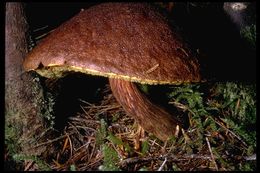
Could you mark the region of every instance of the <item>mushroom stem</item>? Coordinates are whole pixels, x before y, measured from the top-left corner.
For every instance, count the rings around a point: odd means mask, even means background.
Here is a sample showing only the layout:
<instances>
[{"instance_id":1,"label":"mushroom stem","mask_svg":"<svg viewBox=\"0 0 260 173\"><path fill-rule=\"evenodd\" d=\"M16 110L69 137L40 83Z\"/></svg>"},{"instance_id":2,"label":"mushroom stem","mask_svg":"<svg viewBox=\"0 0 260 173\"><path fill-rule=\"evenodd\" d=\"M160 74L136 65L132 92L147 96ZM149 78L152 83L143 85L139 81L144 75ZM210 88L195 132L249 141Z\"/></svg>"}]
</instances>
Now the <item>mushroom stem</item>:
<instances>
[{"instance_id":1,"label":"mushroom stem","mask_svg":"<svg viewBox=\"0 0 260 173\"><path fill-rule=\"evenodd\" d=\"M110 78L109 80L111 89L115 97L120 104L123 108L129 115L134 117L134 118L146 131L154 134L155 136L164 141L170 137L178 134L179 127L181 123L169 113L160 107L154 104L143 94L139 90L135 84L131 82L123 80Z\"/></svg>"}]
</instances>

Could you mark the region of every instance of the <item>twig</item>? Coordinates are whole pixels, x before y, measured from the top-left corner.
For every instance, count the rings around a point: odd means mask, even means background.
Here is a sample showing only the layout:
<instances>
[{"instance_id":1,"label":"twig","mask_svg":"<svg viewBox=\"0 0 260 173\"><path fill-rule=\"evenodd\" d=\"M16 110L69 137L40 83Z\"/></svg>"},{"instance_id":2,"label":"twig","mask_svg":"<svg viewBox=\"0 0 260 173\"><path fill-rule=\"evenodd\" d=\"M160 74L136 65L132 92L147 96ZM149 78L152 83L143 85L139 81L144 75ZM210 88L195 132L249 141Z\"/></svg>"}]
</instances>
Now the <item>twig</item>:
<instances>
[{"instance_id":1,"label":"twig","mask_svg":"<svg viewBox=\"0 0 260 173\"><path fill-rule=\"evenodd\" d=\"M46 33L45 33L41 35L36 37L35 40L39 40L44 37L48 35L50 33L48 32Z\"/></svg>"},{"instance_id":2,"label":"twig","mask_svg":"<svg viewBox=\"0 0 260 173\"><path fill-rule=\"evenodd\" d=\"M184 110L184 111L188 110L188 107L185 105L175 101L169 101L168 104L172 104L177 107Z\"/></svg>"},{"instance_id":3,"label":"twig","mask_svg":"<svg viewBox=\"0 0 260 173\"><path fill-rule=\"evenodd\" d=\"M43 34L39 36L35 37L35 40L39 40L48 35L56 29L54 29L50 31Z\"/></svg>"},{"instance_id":4,"label":"twig","mask_svg":"<svg viewBox=\"0 0 260 173\"><path fill-rule=\"evenodd\" d=\"M248 161L249 160L256 160L256 154L252 154L254 155L243 157L243 158Z\"/></svg>"},{"instance_id":5,"label":"twig","mask_svg":"<svg viewBox=\"0 0 260 173\"><path fill-rule=\"evenodd\" d=\"M84 137L84 135L82 135L75 125L69 122L68 124L71 126L68 127L68 131L69 129L74 130L76 130L73 132L78 134L78 137L82 138L79 140L83 141Z\"/></svg>"},{"instance_id":6,"label":"twig","mask_svg":"<svg viewBox=\"0 0 260 173\"><path fill-rule=\"evenodd\" d=\"M149 139L149 142L153 142L149 145L151 146L155 145L154 144L160 147L161 148L163 147L155 141L157 140L155 139L153 140Z\"/></svg>"},{"instance_id":7,"label":"twig","mask_svg":"<svg viewBox=\"0 0 260 173\"><path fill-rule=\"evenodd\" d=\"M240 105L240 99L238 99L237 102L235 109L235 113L237 114L238 109Z\"/></svg>"},{"instance_id":8,"label":"twig","mask_svg":"<svg viewBox=\"0 0 260 173\"><path fill-rule=\"evenodd\" d=\"M85 116L88 116L85 118L92 119L94 118L92 117L91 117L89 113L85 110L83 106L80 105L80 106L83 111Z\"/></svg>"},{"instance_id":9,"label":"twig","mask_svg":"<svg viewBox=\"0 0 260 173\"><path fill-rule=\"evenodd\" d=\"M226 127L224 126L220 123L214 119L215 122L226 130L234 136L246 147L248 147L246 143L238 136L233 132Z\"/></svg>"},{"instance_id":10,"label":"twig","mask_svg":"<svg viewBox=\"0 0 260 173\"><path fill-rule=\"evenodd\" d=\"M74 126L77 128L82 129L86 129L96 132L96 129L94 128L84 126L76 125Z\"/></svg>"},{"instance_id":11,"label":"twig","mask_svg":"<svg viewBox=\"0 0 260 173\"><path fill-rule=\"evenodd\" d=\"M98 109L103 108L107 108L107 110L115 109L116 108L120 108L121 106L117 104L115 105L98 105L92 104L88 102L81 99L78 100L82 102L84 102L82 103L89 105L87 106L83 106L83 108L97 108Z\"/></svg>"},{"instance_id":12,"label":"twig","mask_svg":"<svg viewBox=\"0 0 260 173\"><path fill-rule=\"evenodd\" d=\"M212 160L215 166L215 168L218 172L218 166L217 165L212 151L208 138L206 136L206 141L211 155Z\"/></svg>"},{"instance_id":13,"label":"twig","mask_svg":"<svg viewBox=\"0 0 260 173\"><path fill-rule=\"evenodd\" d=\"M186 57L190 56L188 54L183 48L179 47L176 49L180 49L186 56Z\"/></svg>"},{"instance_id":14,"label":"twig","mask_svg":"<svg viewBox=\"0 0 260 173\"><path fill-rule=\"evenodd\" d=\"M153 161L158 160L165 160L166 156L168 161L177 161L193 159L198 159L209 160L211 161L212 159L210 155L204 155L194 154L178 156L171 154L165 154L167 155L157 157L155 156L141 157L143 158L138 157L134 157L125 159L119 162L121 163L118 163L122 166L127 166L129 164L133 164L141 162Z\"/></svg>"},{"instance_id":15,"label":"twig","mask_svg":"<svg viewBox=\"0 0 260 173\"><path fill-rule=\"evenodd\" d=\"M33 32L37 32L38 31L43 30L49 26L47 25L42 27L41 27L34 30L33 31Z\"/></svg>"},{"instance_id":16,"label":"twig","mask_svg":"<svg viewBox=\"0 0 260 173\"><path fill-rule=\"evenodd\" d=\"M92 158L95 151L96 144L94 141L94 146L92 146L92 148L91 152L88 156L88 160L92 160L90 159ZM93 138L88 138L88 143L90 144Z\"/></svg>"},{"instance_id":17,"label":"twig","mask_svg":"<svg viewBox=\"0 0 260 173\"><path fill-rule=\"evenodd\" d=\"M167 157L165 157L165 159L161 166L159 167L158 171L161 171L165 164L167 160Z\"/></svg>"},{"instance_id":18,"label":"twig","mask_svg":"<svg viewBox=\"0 0 260 173\"><path fill-rule=\"evenodd\" d=\"M40 146L48 144L59 140L65 137L67 137L68 134L67 134L63 135L59 137L52 140L50 140L46 142L41 143L33 147L34 148L40 147ZM73 133L75 132L69 134L70 135L75 134Z\"/></svg>"},{"instance_id":19,"label":"twig","mask_svg":"<svg viewBox=\"0 0 260 173\"><path fill-rule=\"evenodd\" d=\"M36 141L40 140L44 135L46 135L49 130L53 130L53 128L49 127L51 128L48 128L42 132L39 136L36 137Z\"/></svg>"},{"instance_id":20,"label":"twig","mask_svg":"<svg viewBox=\"0 0 260 173\"><path fill-rule=\"evenodd\" d=\"M151 73L152 72L158 68L159 66L158 62L157 64L156 64L145 72L147 74Z\"/></svg>"},{"instance_id":21,"label":"twig","mask_svg":"<svg viewBox=\"0 0 260 173\"><path fill-rule=\"evenodd\" d=\"M71 136L66 133L67 134L70 145L70 157L72 157L73 153L73 149L72 142L70 137Z\"/></svg>"},{"instance_id":22,"label":"twig","mask_svg":"<svg viewBox=\"0 0 260 173\"><path fill-rule=\"evenodd\" d=\"M24 171L29 171L29 169L33 164L35 162L31 160L27 161L26 159L25 163L26 161L26 167L25 165Z\"/></svg>"},{"instance_id":23,"label":"twig","mask_svg":"<svg viewBox=\"0 0 260 173\"><path fill-rule=\"evenodd\" d=\"M67 147L68 141L68 136L65 140L61 154L62 153L63 153Z\"/></svg>"},{"instance_id":24,"label":"twig","mask_svg":"<svg viewBox=\"0 0 260 173\"><path fill-rule=\"evenodd\" d=\"M86 119L78 117L69 117L69 120L80 122L84 121L86 124L93 123L98 124L96 125L100 124L100 121L91 119Z\"/></svg>"}]
</instances>

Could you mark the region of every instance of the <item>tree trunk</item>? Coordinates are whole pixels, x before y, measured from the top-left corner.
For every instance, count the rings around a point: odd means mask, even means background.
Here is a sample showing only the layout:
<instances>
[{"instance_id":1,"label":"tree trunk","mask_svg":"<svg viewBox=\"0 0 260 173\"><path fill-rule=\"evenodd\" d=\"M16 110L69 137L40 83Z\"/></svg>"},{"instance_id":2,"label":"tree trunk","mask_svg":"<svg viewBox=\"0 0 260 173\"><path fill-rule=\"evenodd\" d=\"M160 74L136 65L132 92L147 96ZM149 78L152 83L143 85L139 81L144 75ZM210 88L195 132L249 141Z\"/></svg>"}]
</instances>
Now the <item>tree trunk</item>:
<instances>
[{"instance_id":1,"label":"tree trunk","mask_svg":"<svg viewBox=\"0 0 260 173\"><path fill-rule=\"evenodd\" d=\"M46 113L46 102L44 99L43 91L38 78L24 72L22 65L23 59L27 55L26 32L28 27L23 9L23 4L14 2L6 2L5 39L5 143L8 149L9 154L40 155L46 148L33 148L39 141L39 137L45 131L43 118L44 113Z\"/></svg>"}]
</instances>

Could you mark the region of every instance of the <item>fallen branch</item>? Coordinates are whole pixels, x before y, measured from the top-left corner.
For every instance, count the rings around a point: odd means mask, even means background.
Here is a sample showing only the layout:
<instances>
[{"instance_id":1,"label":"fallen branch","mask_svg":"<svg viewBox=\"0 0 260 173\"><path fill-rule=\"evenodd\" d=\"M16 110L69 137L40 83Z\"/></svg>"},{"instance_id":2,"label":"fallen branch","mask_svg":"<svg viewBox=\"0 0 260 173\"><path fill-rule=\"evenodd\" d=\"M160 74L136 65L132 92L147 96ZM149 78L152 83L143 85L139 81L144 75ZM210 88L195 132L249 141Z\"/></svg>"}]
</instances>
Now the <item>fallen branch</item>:
<instances>
[{"instance_id":1,"label":"fallen branch","mask_svg":"<svg viewBox=\"0 0 260 173\"><path fill-rule=\"evenodd\" d=\"M134 164L139 163L153 161L159 160L166 161L164 160L173 161L179 161L193 159L197 159L210 160L211 162L211 156L209 155L189 154L191 155L176 156L172 154L171 155L167 154L167 155L156 157L148 156L150 157L138 157L128 158L124 160L120 161L119 165L123 167L125 167L130 164Z\"/></svg>"},{"instance_id":2,"label":"fallen branch","mask_svg":"<svg viewBox=\"0 0 260 173\"><path fill-rule=\"evenodd\" d=\"M75 132L72 133L63 135L57 138L50 140L49 140L46 142L41 143L33 147L34 148L40 147L40 146L52 143L59 140L64 138L68 136L69 135L75 134L73 133Z\"/></svg>"},{"instance_id":3,"label":"fallen branch","mask_svg":"<svg viewBox=\"0 0 260 173\"><path fill-rule=\"evenodd\" d=\"M222 127L235 137L246 147L248 147L248 145L237 135L229 129L215 119L213 119L216 123Z\"/></svg>"},{"instance_id":4,"label":"fallen branch","mask_svg":"<svg viewBox=\"0 0 260 173\"><path fill-rule=\"evenodd\" d=\"M218 171L218 167L216 163L215 158L212 151L211 146L207 137L206 136L206 141L211 155L212 161L214 165L216 170Z\"/></svg>"}]
</instances>

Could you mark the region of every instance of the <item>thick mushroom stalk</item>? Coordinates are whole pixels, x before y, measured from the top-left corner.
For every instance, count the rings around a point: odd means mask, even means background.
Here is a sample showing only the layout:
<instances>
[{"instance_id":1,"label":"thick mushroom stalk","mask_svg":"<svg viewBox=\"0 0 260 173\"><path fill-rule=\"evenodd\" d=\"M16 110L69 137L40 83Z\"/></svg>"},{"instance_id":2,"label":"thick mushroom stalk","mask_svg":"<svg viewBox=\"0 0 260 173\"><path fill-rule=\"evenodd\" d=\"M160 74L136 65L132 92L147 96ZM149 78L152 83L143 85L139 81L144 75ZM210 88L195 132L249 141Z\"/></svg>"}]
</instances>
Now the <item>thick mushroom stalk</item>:
<instances>
[{"instance_id":1,"label":"thick mushroom stalk","mask_svg":"<svg viewBox=\"0 0 260 173\"><path fill-rule=\"evenodd\" d=\"M120 104L123 108L129 115L134 117L142 127L148 132L152 133L160 139L164 141L177 134L179 129L180 122L176 120L173 116L160 107L154 104L143 94L139 90L135 84L131 82L119 79L114 79L110 78L109 80L111 89L115 97Z\"/></svg>"}]
</instances>

